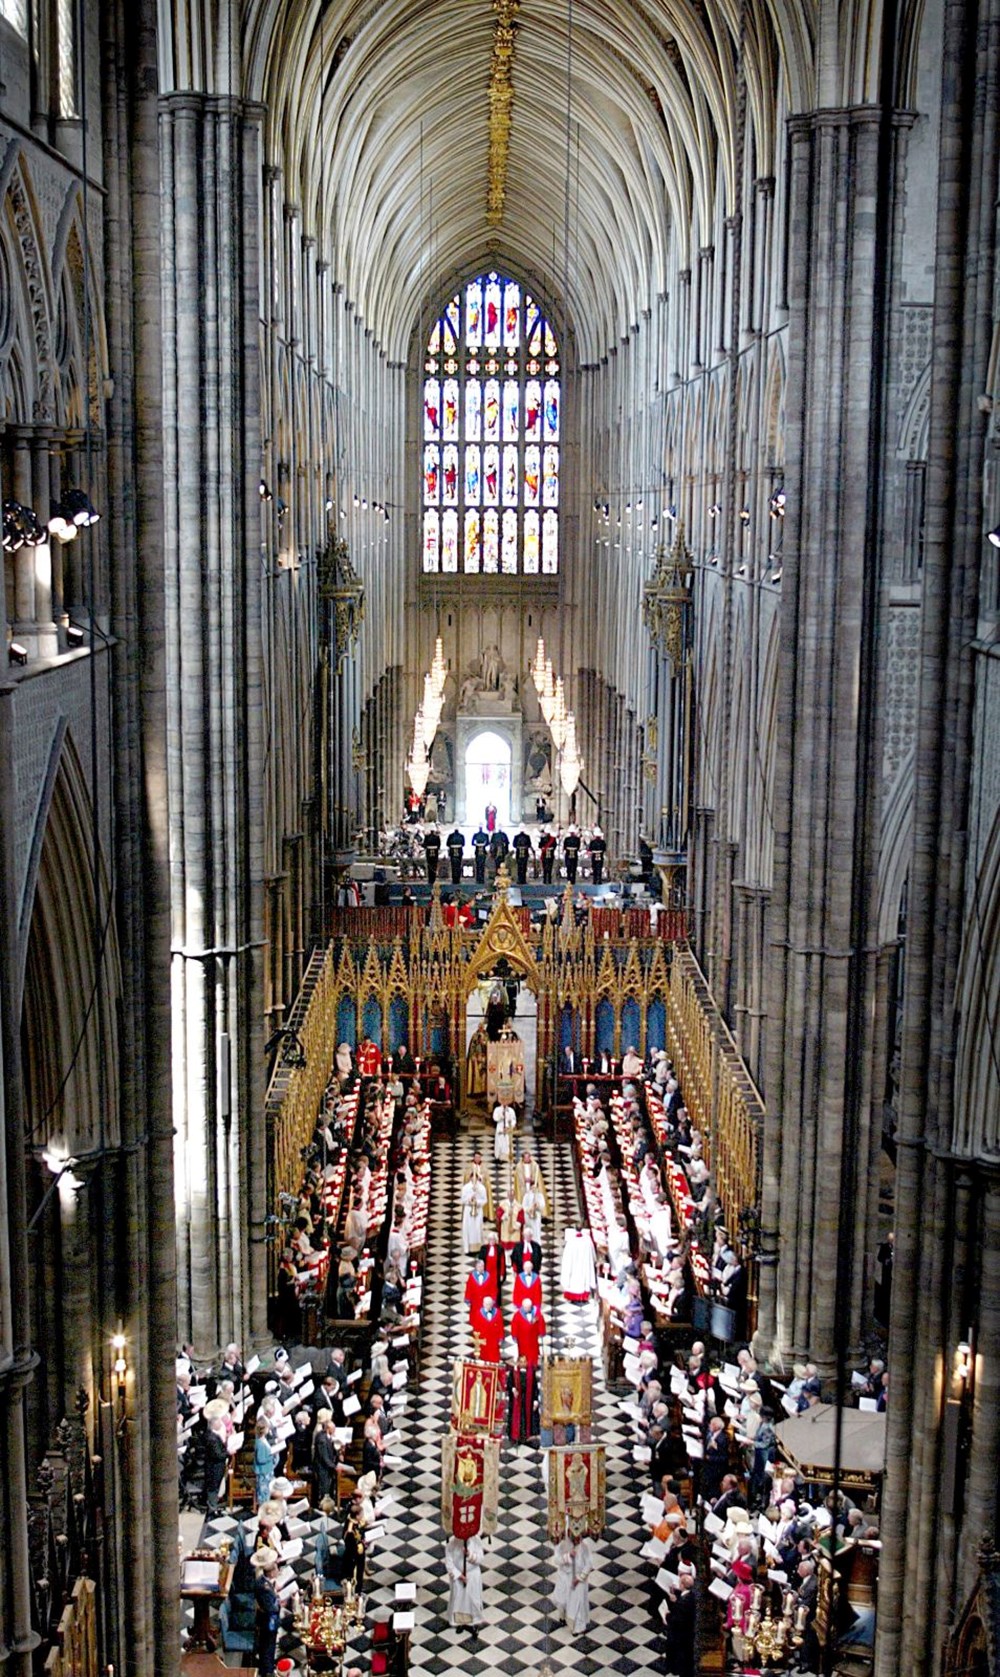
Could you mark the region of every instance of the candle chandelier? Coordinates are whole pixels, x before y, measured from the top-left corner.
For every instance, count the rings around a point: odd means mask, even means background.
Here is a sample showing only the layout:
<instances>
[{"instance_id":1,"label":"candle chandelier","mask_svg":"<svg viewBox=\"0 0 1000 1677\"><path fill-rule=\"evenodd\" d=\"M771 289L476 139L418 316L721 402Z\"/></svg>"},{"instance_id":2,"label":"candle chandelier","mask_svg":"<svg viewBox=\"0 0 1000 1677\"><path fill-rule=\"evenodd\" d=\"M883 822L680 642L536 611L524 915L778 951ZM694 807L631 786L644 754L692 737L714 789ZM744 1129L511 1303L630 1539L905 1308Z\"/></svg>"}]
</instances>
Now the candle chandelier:
<instances>
[{"instance_id":1,"label":"candle chandelier","mask_svg":"<svg viewBox=\"0 0 1000 1677\"><path fill-rule=\"evenodd\" d=\"M430 751L441 719L447 670L441 637L437 636L431 667L424 677L423 698L415 713L412 747L406 767L411 786L417 797L422 798L425 792L430 773Z\"/></svg>"},{"instance_id":2,"label":"candle chandelier","mask_svg":"<svg viewBox=\"0 0 1000 1677\"><path fill-rule=\"evenodd\" d=\"M538 695L543 718L550 730L558 755L560 780L566 796L571 799L577 789L585 764L577 747L575 716L566 706L563 679L555 676L551 658L547 657L543 638L539 637L531 673Z\"/></svg>"}]
</instances>

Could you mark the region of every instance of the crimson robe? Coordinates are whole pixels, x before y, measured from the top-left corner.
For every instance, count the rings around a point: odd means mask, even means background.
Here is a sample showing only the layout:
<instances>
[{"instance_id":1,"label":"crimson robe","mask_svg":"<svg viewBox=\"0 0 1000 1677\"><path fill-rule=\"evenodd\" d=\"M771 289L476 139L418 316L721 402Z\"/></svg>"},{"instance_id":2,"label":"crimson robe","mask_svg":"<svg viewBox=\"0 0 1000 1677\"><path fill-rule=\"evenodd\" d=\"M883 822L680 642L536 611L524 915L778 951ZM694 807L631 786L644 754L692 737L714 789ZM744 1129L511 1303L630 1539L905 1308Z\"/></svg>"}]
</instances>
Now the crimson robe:
<instances>
[{"instance_id":1,"label":"crimson robe","mask_svg":"<svg viewBox=\"0 0 1000 1677\"><path fill-rule=\"evenodd\" d=\"M515 1277L513 1289L513 1306L518 1309L523 1299L530 1299L540 1312L542 1300L541 1278L537 1272L533 1273L530 1285L526 1281L523 1271L519 1271Z\"/></svg>"},{"instance_id":2,"label":"crimson robe","mask_svg":"<svg viewBox=\"0 0 1000 1677\"><path fill-rule=\"evenodd\" d=\"M532 1317L526 1317L520 1309L512 1316L511 1333L517 1346L519 1355L530 1368L536 1366L540 1359L539 1342L546 1332L546 1325L541 1311L536 1309Z\"/></svg>"},{"instance_id":3,"label":"crimson robe","mask_svg":"<svg viewBox=\"0 0 1000 1677\"><path fill-rule=\"evenodd\" d=\"M501 1345L505 1332L502 1314L496 1307L488 1318L480 1305L473 1305L470 1312L470 1324L476 1343L478 1356L481 1361L496 1363L500 1361Z\"/></svg>"}]
</instances>

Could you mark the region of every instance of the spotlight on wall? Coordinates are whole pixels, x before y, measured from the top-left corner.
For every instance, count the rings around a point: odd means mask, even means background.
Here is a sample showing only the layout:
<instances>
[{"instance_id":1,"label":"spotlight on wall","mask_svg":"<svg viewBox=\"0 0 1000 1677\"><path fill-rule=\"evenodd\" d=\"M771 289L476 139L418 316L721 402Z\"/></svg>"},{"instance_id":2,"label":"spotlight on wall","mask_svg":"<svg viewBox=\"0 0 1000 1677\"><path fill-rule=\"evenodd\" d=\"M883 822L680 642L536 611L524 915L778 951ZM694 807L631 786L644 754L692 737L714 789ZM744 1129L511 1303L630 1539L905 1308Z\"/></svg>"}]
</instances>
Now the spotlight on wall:
<instances>
[{"instance_id":1,"label":"spotlight on wall","mask_svg":"<svg viewBox=\"0 0 1000 1677\"><path fill-rule=\"evenodd\" d=\"M1000 548L1000 524L988 533L988 541L996 547Z\"/></svg>"},{"instance_id":2,"label":"spotlight on wall","mask_svg":"<svg viewBox=\"0 0 1000 1677\"><path fill-rule=\"evenodd\" d=\"M737 568L736 575L740 577L745 577L747 574L747 566L744 560Z\"/></svg>"},{"instance_id":3,"label":"spotlight on wall","mask_svg":"<svg viewBox=\"0 0 1000 1677\"><path fill-rule=\"evenodd\" d=\"M780 488L771 495L769 502L769 509L770 515L774 520L785 517L786 501L786 494L784 489Z\"/></svg>"},{"instance_id":4,"label":"spotlight on wall","mask_svg":"<svg viewBox=\"0 0 1000 1677\"><path fill-rule=\"evenodd\" d=\"M66 632L67 645L72 646L78 646L82 645L86 637L86 632L82 627L71 622L67 627Z\"/></svg>"},{"instance_id":5,"label":"spotlight on wall","mask_svg":"<svg viewBox=\"0 0 1000 1677\"><path fill-rule=\"evenodd\" d=\"M782 576L782 567L779 562L775 567L770 576L770 580L772 584L776 584L780 583Z\"/></svg>"},{"instance_id":6,"label":"spotlight on wall","mask_svg":"<svg viewBox=\"0 0 1000 1677\"><path fill-rule=\"evenodd\" d=\"M675 504L671 503L665 508L665 516L672 521L676 521L677 517L677 509Z\"/></svg>"},{"instance_id":7,"label":"spotlight on wall","mask_svg":"<svg viewBox=\"0 0 1000 1677\"><path fill-rule=\"evenodd\" d=\"M750 509L744 506L740 509L739 516L741 523L745 526L749 525L751 515L750 514Z\"/></svg>"},{"instance_id":8,"label":"spotlight on wall","mask_svg":"<svg viewBox=\"0 0 1000 1677\"><path fill-rule=\"evenodd\" d=\"M721 505L715 501L708 507L708 516L713 519L717 518L721 512Z\"/></svg>"},{"instance_id":9,"label":"spotlight on wall","mask_svg":"<svg viewBox=\"0 0 1000 1677\"><path fill-rule=\"evenodd\" d=\"M78 488L69 491L64 497L61 504L64 515L71 520L79 528L87 528L100 521L101 515L84 490Z\"/></svg>"},{"instance_id":10,"label":"spotlight on wall","mask_svg":"<svg viewBox=\"0 0 1000 1677\"><path fill-rule=\"evenodd\" d=\"M3 503L2 516L2 546L9 551L17 551L23 546L39 546L47 540L47 531L31 508L12 500Z\"/></svg>"},{"instance_id":11,"label":"spotlight on wall","mask_svg":"<svg viewBox=\"0 0 1000 1677\"><path fill-rule=\"evenodd\" d=\"M9 645L8 652L9 662L14 665L25 666L28 661L28 652L26 647L16 641L12 641Z\"/></svg>"},{"instance_id":12,"label":"spotlight on wall","mask_svg":"<svg viewBox=\"0 0 1000 1677\"><path fill-rule=\"evenodd\" d=\"M273 493L264 479L261 479L259 485L259 495L262 502L269 503L273 500Z\"/></svg>"},{"instance_id":13,"label":"spotlight on wall","mask_svg":"<svg viewBox=\"0 0 1000 1677\"><path fill-rule=\"evenodd\" d=\"M52 505L48 526L49 533L64 545L75 539L78 533L78 527L66 513L62 502Z\"/></svg>"}]
</instances>

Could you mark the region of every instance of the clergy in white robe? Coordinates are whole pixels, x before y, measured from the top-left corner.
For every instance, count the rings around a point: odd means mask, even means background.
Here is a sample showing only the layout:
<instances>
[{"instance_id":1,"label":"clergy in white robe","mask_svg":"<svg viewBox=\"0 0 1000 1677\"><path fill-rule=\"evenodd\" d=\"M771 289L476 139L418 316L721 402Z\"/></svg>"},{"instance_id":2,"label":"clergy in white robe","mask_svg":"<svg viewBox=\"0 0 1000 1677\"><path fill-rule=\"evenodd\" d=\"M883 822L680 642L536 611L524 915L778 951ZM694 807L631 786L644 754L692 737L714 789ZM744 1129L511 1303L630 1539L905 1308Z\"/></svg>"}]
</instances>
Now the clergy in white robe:
<instances>
[{"instance_id":1,"label":"clergy in white robe","mask_svg":"<svg viewBox=\"0 0 1000 1677\"><path fill-rule=\"evenodd\" d=\"M586 1537L574 1544L567 1536L556 1547L557 1576L553 1594L555 1606L574 1634L585 1634L589 1623L589 1576L593 1569L594 1559L592 1546Z\"/></svg>"},{"instance_id":2,"label":"clergy in white robe","mask_svg":"<svg viewBox=\"0 0 1000 1677\"><path fill-rule=\"evenodd\" d=\"M570 1302L579 1303L586 1302L596 1288L596 1269L593 1242L589 1229L568 1228L565 1233L560 1272L560 1283L565 1299Z\"/></svg>"},{"instance_id":3,"label":"clergy in white robe","mask_svg":"<svg viewBox=\"0 0 1000 1677\"><path fill-rule=\"evenodd\" d=\"M528 1186L520 1206L524 1216L522 1239L540 1244L542 1240L542 1221L545 1205L543 1194L536 1187Z\"/></svg>"},{"instance_id":4,"label":"clergy in white robe","mask_svg":"<svg viewBox=\"0 0 1000 1677\"><path fill-rule=\"evenodd\" d=\"M446 1572L450 1582L448 1621L450 1626L478 1626L483 1620L482 1564L484 1556L483 1546L479 1536L474 1536L465 1541L453 1536L447 1542L445 1552Z\"/></svg>"},{"instance_id":5,"label":"clergy in white robe","mask_svg":"<svg viewBox=\"0 0 1000 1677\"><path fill-rule=\"evenodd\" d=\"M461 1191L462 1215L462 1247L465 1254L477 1253L483 1244L483 1220L487 1202L487 1190L484 1181L476 1177L471 1177L463 1186Z\"/></svg>"},{"instance_id":6,"label":"clergy in white robe","mask_svg":"<svg viewBox=\"0 0 1000 1677\"><path fill-rule=\"evenodd\" d=\"M547 1196L543 1177L539 1166L531 1154L530 1150L526 1148L515 1168L514 1177L514 1197L520 1207L523 1202L525 1194L530 1185L541 1197L542 1216L547 1215Z\"/></svg>"},{"instance_id":7,"label":"clergy in white robe","mask_svg":"<svg viewBox=\"0 0 1000 1677\"><path fill-rule=\"evenodd\" d=\"M492 1118L495 1128L494 1156L497 1161L508 1162L511 1156L511 1139L517 1125L517 1117L513 1106L508 1103L498 1102L494 1108Z\"/></svg>"}]
</instances>

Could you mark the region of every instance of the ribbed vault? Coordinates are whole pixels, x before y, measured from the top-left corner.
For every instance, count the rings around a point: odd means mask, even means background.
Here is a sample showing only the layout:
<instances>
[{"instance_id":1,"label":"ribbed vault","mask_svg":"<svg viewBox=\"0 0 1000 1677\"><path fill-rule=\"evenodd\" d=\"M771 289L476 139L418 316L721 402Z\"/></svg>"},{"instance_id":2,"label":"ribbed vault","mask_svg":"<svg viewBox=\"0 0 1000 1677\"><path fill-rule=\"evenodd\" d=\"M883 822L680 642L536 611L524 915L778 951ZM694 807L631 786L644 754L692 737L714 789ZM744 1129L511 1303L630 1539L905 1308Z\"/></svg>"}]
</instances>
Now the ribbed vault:
<instances>
[{"instance_id":1,"label":"ribbed vault","mask_svg":"<svg viewBox=\"0 0 1000 1677\"><path fill-rule=\"evenodd\" d=\"M163 86L242 94L267 106L267 160L283 170L285 199L300 206L304 225L330 253L335 276L391 359L404 359L417 318L449 277L492 261L532 278L573 330L578 361L599 360L663 291L671 240L683 268L711 238L718 217L735 209L741 107L749 166L756 176L771 172L777 116L810 101L813 9L802 0L743 5L734 0L521 0L515 21L512 116L503 221L491 227L487 215L489 82L496 16L492 0L245 0L241 8L176 0L163 50Z\"/></svg>"}]
</instances>

